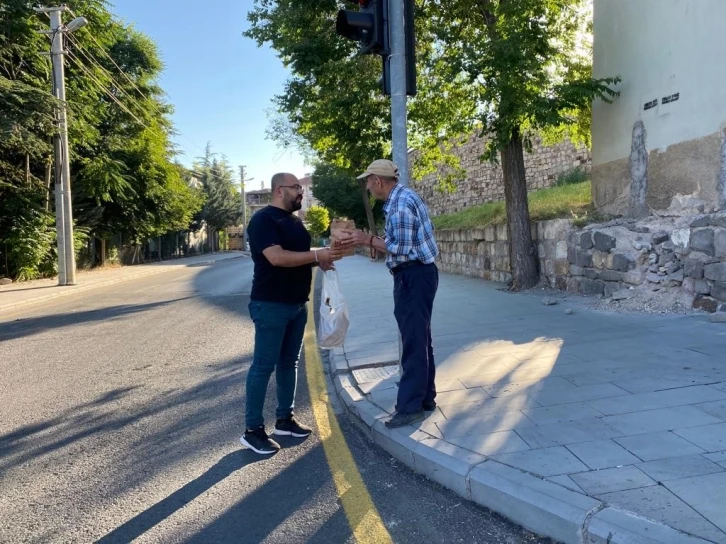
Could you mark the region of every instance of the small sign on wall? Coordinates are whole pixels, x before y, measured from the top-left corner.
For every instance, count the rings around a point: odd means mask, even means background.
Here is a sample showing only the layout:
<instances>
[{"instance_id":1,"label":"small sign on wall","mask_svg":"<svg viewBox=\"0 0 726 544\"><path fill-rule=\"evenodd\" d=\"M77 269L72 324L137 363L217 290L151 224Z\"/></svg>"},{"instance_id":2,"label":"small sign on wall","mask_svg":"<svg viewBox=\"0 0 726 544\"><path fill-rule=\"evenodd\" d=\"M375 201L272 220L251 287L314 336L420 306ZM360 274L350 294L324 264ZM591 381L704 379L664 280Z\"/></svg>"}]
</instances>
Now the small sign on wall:
<instances>
[{"instance_id":1,"label":"small sign on wall","mask_svg":"<svg viewBox=\"0 0 726 544\"><path fill-rule=\"evenodd\" d=\"M671 113L679 106L680 102L680 92L673 92L668 94L667 94L661 98L661 102L658 113L660 115L665 115Z\"/></svg>"}]
</instances>

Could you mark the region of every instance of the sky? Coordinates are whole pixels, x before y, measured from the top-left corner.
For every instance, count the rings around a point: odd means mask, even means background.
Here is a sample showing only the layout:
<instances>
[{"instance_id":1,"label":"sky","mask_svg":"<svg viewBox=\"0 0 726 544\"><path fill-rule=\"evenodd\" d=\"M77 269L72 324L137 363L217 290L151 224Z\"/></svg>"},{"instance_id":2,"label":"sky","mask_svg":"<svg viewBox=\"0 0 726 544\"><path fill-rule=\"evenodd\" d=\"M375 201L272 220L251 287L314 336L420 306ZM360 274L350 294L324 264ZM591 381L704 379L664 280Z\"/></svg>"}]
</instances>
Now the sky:
<instances>
[{"instance_id":1,"label":"sky","mask_svg":"<svg viewBox=\"0 0 726 544\"><path fill-rule=\"evenodd\" d=\"M245 15L254 7L252 0L113 0L111 10L122 20L155 40L166 68L159 82L176 111L172 117L176 130L181 133L173 139L183 153L178 159L187 166L203 154L206 143L211 142L213 152L226 156L237 173L239 165L246 165L246 178L255 178L247 183L247 190L260 189L262 181L267 188L273 174L280 171L290 172L300 177L311 171L297 152L284 150L265 136L269 123L267 111L272 109L272 97L282 92L289 74L273 51L267 47L258 48L256 42L241 35L250 26Z\"/></svg>"}]
</instances>

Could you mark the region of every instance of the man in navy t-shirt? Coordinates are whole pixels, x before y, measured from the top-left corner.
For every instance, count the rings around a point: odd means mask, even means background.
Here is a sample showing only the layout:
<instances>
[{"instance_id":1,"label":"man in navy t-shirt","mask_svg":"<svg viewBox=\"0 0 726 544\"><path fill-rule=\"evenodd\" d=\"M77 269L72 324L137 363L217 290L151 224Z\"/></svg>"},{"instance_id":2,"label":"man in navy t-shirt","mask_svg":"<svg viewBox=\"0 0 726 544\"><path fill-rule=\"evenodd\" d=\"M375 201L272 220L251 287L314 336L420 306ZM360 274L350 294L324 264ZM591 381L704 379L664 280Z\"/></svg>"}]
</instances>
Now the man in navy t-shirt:
<instances>
[{"instance_id":1,"label":"man in navy t-shirt","mask_svg":"<svg viewBox=\"0 0 726 544\"><path fill-rule=\"evenodd\" d=\"M301 208L303 188L294 175L281 173L272 177L272 203L253 215L248 226L250 249L254 265L254 274L249 307L250 315L255 325L255 342L253 362L247 376L246 391L246 431L240 440L242 444L259 454L268 455L278 451L280 446L266 434L263 416L263 409L268 382L274 369L276 375L278 404L274 434L307 437L312 430L295 419L293 413L297 376L297 369L307 317L307 303L311 289L312 267L318 265L324 270L332 270L334 261L341 257L338 253L328 248L311 251L311 238L302 222L293 212Z\"/></svg>"}]
</instances>

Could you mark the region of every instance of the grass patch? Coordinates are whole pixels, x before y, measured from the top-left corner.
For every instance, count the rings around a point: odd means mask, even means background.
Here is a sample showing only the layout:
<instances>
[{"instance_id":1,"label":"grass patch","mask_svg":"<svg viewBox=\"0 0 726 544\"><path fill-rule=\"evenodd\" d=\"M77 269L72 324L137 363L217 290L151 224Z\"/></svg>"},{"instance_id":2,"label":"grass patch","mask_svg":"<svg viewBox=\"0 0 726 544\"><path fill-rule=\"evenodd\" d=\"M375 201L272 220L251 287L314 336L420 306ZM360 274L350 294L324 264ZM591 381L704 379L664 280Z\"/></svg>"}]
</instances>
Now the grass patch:
<instances>
[{"instance_id":1,"label":"grass patch","mask_svg":"<svg viewBox=\"0 0 726 544\"><path fill-rule=\"evenodd\" d=\"M529 206L531 221L539 221L560 218L572 218L578 227L598 219L593 213L591 201L591 181L566 184L529 193ZM433 218L434 226L438 229L461 229L478 228L502 224L506 223L506 210L504 201L487 203L470 208L460 212L449 214L443 214Z\"/></svg>"}]
</instances>

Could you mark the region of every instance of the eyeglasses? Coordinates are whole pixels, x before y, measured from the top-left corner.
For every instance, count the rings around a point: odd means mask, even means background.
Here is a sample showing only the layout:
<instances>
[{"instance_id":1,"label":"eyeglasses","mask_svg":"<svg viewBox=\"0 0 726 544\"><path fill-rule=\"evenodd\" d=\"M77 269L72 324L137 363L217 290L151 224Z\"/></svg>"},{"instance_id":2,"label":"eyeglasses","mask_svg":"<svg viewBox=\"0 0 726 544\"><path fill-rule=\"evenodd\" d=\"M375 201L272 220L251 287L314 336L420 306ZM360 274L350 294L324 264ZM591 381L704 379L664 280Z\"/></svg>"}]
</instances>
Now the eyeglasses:
<instances>
[{"instance_id":1,"label":"eyeglasses","mask_svg":"<svg viewBox=\"0 0 726 544\"><path fill-rule=\"evenodd\" d=\"M280 185L277 187L282 188L292 188L299 192L302 192L303 190L303 186L299 184L294 184L296 185Z\"/></svg>"}]
</instances>

